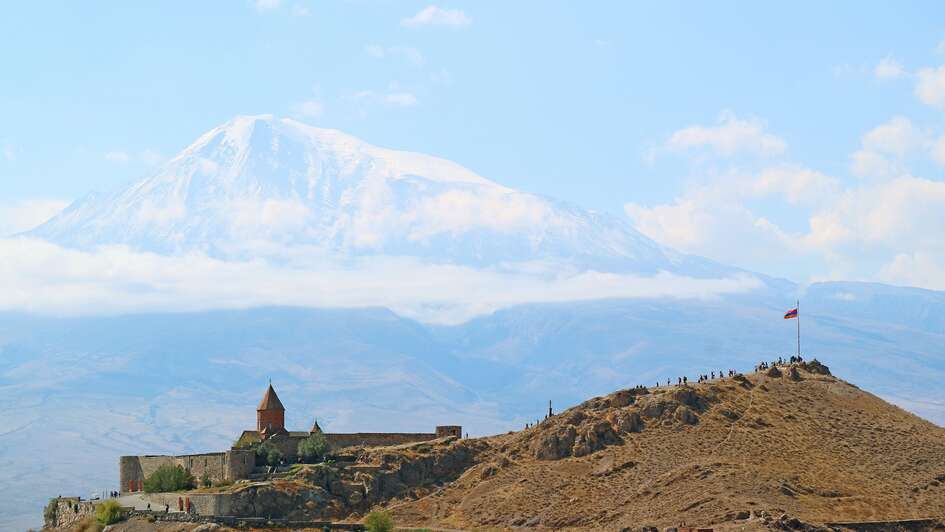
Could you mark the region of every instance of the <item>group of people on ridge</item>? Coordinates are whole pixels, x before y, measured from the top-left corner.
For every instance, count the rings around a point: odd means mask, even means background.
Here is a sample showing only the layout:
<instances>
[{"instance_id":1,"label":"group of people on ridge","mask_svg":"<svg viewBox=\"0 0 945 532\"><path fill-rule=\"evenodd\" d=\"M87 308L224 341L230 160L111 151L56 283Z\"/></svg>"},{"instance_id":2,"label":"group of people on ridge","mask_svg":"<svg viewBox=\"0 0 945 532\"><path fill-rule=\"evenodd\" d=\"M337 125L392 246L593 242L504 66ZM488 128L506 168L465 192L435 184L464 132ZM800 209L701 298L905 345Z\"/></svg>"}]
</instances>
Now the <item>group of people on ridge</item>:
<instances>
[{"instance_id":1,"label":"group of people on ridge","mask_svg":"<svg viewBox=\"0 0 945 532\"><path fill-rule=\"evenodd\" d=\"M702 374L698 375L697 382L701 383L718 378L724 378L725 376L732 377L737 374L737 370L730 369L726 372L719 370L718 372L712 371L707 374ZM688 376L681 376L677 378L677 385L688 385ZM666 386L671 386L671 379L668 378L666 382ZM657 382L655 386L659 387L661 383ZM643 389L642 385L636 388Z\"/></svg>"},{"instance_id":2,"label":"group of people on ridge","mask_svg":"<svg viewBox=\"0 0 945 532\"><path fill-rule=\"evenodd\" d=\"M765 361L760 362L759 364L755 366L755 371L764 371L774 366L783 366L787 364L792 364L799 363L803 362L803 357L799 355L793 355L788 358L786 363L785 358L780 357L775 361L769 363Z\"/></svg>"}]
</instances>

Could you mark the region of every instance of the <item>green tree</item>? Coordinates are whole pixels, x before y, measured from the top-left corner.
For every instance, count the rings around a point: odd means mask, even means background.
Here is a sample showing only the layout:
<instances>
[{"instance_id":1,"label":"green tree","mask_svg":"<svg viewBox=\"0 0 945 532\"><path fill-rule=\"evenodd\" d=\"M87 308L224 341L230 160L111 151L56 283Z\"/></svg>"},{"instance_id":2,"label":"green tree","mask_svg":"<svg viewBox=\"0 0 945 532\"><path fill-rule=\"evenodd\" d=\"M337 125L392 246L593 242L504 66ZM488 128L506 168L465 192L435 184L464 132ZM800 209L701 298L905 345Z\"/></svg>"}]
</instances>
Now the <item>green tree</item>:
<instances>
[{"instance_id":1,"label":"green tree","mask_svg":"<svg viewBox=\"0 0 945 532\"><path fill-rule=\"evenodd\" d=\"M256 447L256 463L260 465L270 465L274 466L279 464L283 457L283 454L273 443L266 441Z\"/></svg>"},{"instance_id":2,"label":"green tree","mask_svg":"<svg viewBox=\"0 0 945 532\"><path fill-rule=\"evenodd\" d=\"M297 453L305 463L312 463L320 461L325 457L328 451L328 441L322 433L314 433L298 443Z\"/></svg>"},{"instance_id":3,"label":"green tree","mask_svg":"<svg viewBox=\"0 0 945 532\"><path fill-rule=\"evenodd\" d=\"M364 520L364 525L369 532L392 532L394 529L394 523L392 518L388 512L380 511L375 511L368 514Z\"/></svg>"},{"instance_id":4,"label":"green tree","mask_svg":"<svg viewBox=\"0 0 945 532\"><path fill-rule=\"evenodd\" d=\"M170 465L162 465L144 480L144 491L149 493L168 492L194 488L196 484L194 477L190 472L179 465L174 466Z\"/></svg>"},{"instance_id":5,"label":"green tree","mask_svg":"<svg viewBox=\"0 0 945 532\"><path fill-rule=\"evenodd\" d=\"M58 498L54 498L49 501L44 510L44 520L47 525L51 526L55 526L57 517L58 509Z\"/></svg>"},{"instance_id":6,"label":"green tree","mask_svg":"<svg viewBox=\"0 0 945 532\"><path fill-rule=\"evenodd\" d=\"M201 477L200 482L201 486L207 488L212 486L212 481L208 473L204 471L204 473Z\"/></svg>"},{"instance_id":7,"label":"green tree","mask_svg":"<svg viewBox=\"0 0 945 532\"><path fill-rule=\"evenodd\" d=\"M106 526L117 522L123 519L123 516L120 504L114 500L107 500L97 505L95 512L96 519L99 524Z\"/></svg>"}]
</instances>

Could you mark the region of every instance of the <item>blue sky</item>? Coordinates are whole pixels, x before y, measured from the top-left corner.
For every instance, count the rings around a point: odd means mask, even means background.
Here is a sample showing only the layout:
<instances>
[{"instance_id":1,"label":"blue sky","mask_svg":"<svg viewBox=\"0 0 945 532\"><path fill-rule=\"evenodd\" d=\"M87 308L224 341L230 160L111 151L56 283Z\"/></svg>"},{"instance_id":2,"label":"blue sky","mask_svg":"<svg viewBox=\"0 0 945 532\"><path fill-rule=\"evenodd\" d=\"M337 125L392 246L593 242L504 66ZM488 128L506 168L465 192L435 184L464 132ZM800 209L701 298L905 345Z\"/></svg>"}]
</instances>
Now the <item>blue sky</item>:
<instances>
[{"instance_id":1,"label":"blue sky","mask_svg":"<svg viewBox=\"0 0 945 532\"><path fill-rule=\"evenodd\" d=\"M676 248L800 281L842 277L944 289L945 255L942 178L945 93L945 16L936 2L864 5L852 2L792 4L791 9L740 2L691 3L457 2L450 3L361 1L240 0L224 2L132 3L31 2L8 5L0 22L0 227L19 230L92 190L107 190L146 174L207 130L239 114L272 113L347 132L378 145L428 153L454 160L499 183L629 217L645 234Z\"/></svg>"}]
</instances>

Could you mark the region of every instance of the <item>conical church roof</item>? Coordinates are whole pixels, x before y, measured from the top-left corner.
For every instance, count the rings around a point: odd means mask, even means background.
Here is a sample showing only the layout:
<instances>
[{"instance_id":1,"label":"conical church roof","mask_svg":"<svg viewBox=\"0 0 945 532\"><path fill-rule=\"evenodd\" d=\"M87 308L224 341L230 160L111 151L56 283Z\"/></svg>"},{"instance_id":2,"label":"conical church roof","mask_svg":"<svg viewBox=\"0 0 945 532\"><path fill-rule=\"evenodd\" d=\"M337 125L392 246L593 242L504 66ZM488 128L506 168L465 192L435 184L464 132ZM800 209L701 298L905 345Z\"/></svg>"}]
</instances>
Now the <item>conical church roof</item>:
<instances>
[{"instance_id":1,"label":"conical church roof","mask_svg":"<svg viewBox=\"0 0 945 532\"><path fill-rule=\"evenodd\" d=\"M284 411L285 409L272 386L270 383L257 409L258 411L265 410L280 410Z\"/></svg>"}]
</instances>

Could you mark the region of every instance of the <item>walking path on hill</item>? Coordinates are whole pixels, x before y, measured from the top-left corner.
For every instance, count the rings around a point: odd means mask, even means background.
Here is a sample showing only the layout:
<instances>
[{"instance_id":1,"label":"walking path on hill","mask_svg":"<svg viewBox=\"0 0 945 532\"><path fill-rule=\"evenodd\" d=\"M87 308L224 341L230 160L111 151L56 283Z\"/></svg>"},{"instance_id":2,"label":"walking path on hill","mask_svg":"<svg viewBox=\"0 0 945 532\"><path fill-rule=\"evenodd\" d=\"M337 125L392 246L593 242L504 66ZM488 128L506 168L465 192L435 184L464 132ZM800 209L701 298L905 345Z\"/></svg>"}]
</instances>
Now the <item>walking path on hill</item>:
<instances>
[{"instance_id":1,"label":"walking path on hill","mask_svg":"<svg viewBox=\"0 0 945 532\"><path fill-rule=\"evenodd\" d=\"M133 508L136 510L144 511L148 510L148 504L152 501L147 500L144 496L136 494L125 495L116 499L122 507ZM156 505L152 503L151 511L156 512L163 512L165 506L161 505ZM179 513L173 506L169 509L169 513Z\"/></svg>"}]
</instances>

